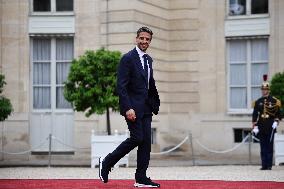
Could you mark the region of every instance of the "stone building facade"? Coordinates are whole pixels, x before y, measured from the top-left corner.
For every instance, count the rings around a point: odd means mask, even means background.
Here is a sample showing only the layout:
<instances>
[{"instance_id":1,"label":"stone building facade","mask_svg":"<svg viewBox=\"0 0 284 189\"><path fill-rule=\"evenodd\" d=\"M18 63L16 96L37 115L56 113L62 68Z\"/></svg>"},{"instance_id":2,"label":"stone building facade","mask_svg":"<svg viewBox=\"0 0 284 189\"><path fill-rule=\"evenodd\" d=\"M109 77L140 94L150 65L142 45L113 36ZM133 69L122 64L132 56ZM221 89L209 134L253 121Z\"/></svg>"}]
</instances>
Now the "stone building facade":
<instances>
[{"instance_id":1,"label":"stone building facade","mask_svg":"<svg viewBox=\"0 0 284 189\"><path fill-rule=\"evenodd\" d=\"M262 74L268 74L270 79L273 74L284 70L284 38L284 2L280 0L264 0L255 5L254 0L233 1L227 0L74 0L67 1L53 0L0 0L0 59L1 73L5 74L7 85L4 91L5 95L11 99L14 109L13 115L0 125L1 132L0 151L16 152L37 147L51 133L70 145L84 147L90 147L91 129L99 133L105 131L105 116L95 115L88 119L81 113L73 112L62 98L62 83L67 73L71 60L83 54L85 50L105 47L111 50L119 50L124 53L133 48L135 43L136 31L140 26L148 26L153 30L154 34L149 53L154 59L154 72L161 100L160 114L153 117L153 149L158 151L177 144L190 132L193 137L193 144L196 155L211 156L194 141L197 140L211 149L220 150L232 148L242 140L251 128L251 101L260 94L259 87L261 83ZM65 146L54 144L55 151L65 154L59 158L74 159L90 159L90 150L75 151ZM1 160L7 161L20 159L26 161L40 158L40 152L46 152L48 146L46 145L30 154L14 155L1 154ZM123 132L126 128L124 119L114 112L111 116L112 128ZM234 152L242 157L247 155L249 148L245 145ZM257 156L259 152L258 144L253 144L252 153ZM184 145L185 154L190 149L190 145ZM283 132L283 125L278 129Z\"/></svg>"}]
</instances>

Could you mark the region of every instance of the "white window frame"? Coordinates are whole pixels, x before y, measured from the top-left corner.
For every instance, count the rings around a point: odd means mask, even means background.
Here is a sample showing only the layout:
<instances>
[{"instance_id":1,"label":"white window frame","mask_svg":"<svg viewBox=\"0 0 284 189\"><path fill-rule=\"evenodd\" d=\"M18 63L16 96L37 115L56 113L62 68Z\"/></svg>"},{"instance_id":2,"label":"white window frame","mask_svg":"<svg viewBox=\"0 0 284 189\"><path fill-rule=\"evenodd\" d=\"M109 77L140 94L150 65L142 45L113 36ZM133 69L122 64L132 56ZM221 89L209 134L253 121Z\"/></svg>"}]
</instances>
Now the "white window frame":
<instances>
[{"instance_id":1,"label":"white window frame","mask_svg":"<svg viewBox=\"0 0 284 189\"><path fill-rule=\"evenodd\" d=\"M247 50L246 55L247 53L246 61L247 81L246 85L247 93L247 108L242 108L244 109L238 108L238 109L230 107L230 91L231 93L230 87L231 89L230 80L230 56L229 58L230 51L229 44L231 40L227 40L226 43L226 55L227 75L227 106L228 114L251 114L253 110L251 104L254 99L252 99L251 94L251 88L254 87L261 87L261 85L252 85L251 82L251 70L252 64L261 63L263 63L263 61L257 62L253 62L251 59L251 41L254 39L252 38L250 39L243 39L246 40L246 46ZM268 53L268 59L267 61L269 67L269 51ZM265 38L267 41L269 47L269 38Z\"/></svg>"},{"instance_id":2,"label":"white window frame","mask_svg":"<svg viewBox=\"0 0 284 189\"><path fill-rule=\"evenodd\" d=\"M226 14L228 19L238 19L255 18L260 18L269 17L269 0L268 1L268 13L260 14L251 14L251 0L246 0L246 14L244 15L229 15L230 5L230 0L227 0L226 2L227 6L226 4L226 11L227 9Z\"/></svg>"},{"instance_id":3,"label":"white window frame","mask_svg":"<svg viewBox=\"0 0 284 189\"><path fill-rule=\"evenodd\" d=\"M56 0L50 0L51 2L51 10L50 12L46 11L48 12L38 12L40 11L34 12L33 3L34 0L29 0L30 2L30 15L74 15L74 3L75 5L74 1L76 0L73 0L73 11L56 11Z\"/></svg>"},{"instance_id":4,"label":"white window frame","mask_svg":"<svg viewBox=\"0 0 284 189\"><path fill-rule=\"evenodd\" d=\"M56 108L56 91L57 87L62 86L62 84L56 84L56 66L57 62L63 62L60 60L61 61L56 61L56 41L57 37L50 37L51 43L51 59L50 63L51 83L47 86L51 86L51 100L50 98L51 104L51 108L49 109L34 109L33 102L33 87L35 86L33 83L33 38L30 39L30 43L31 45L30 47L31 51L30 55L31 65L31 70L30 77L31 85L30 92L31 90L30 106L32 110L33 113L49 113L53 112L58 113L72 113L73 111L72 107L68 109L58 108ZM72 60L63 60L66 62L72 62ZM74 45L74 37L72 37L73 39L73 47ZM74 47L73 49L73 55L74 53Z\"/></svg>"}]
</instances>

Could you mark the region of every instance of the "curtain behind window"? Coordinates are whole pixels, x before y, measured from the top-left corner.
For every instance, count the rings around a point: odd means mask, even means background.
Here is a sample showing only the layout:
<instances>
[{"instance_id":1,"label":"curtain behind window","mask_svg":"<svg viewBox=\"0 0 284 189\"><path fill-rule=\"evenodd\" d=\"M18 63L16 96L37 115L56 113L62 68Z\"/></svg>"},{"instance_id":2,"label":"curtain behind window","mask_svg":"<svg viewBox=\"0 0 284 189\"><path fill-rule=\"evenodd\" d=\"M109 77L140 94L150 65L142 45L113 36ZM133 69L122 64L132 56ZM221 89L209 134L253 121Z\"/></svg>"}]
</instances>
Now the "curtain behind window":
<instances>
[{"instance_id":1,"label":"curtain behind window","mask_svg":"<svg viewBox=\"0 0 284 189\"><path fill-rule=\"evenodd\" d=\"M262 83L262 75L268 73L268 40L266 38L262 39L234 40L229 41L229 61L230 79L229 83L230 87L230 108L235 109L246 109L250 106L250 102L260 97L261 96L261 92L260 88ZM251 99L246 99L248 98L247 94L250 92L251 94ZM250 60L247 59L251 56ZM247 48L250 47L250 49Z\"/></svg>"},{"instance_id":2,"label":"curtain behind window","mask_svg":"<svg viewBox=\"0 0 284 189\"><path fill-rule=\"evenodd\" d=\"M267 74L268 72L268 58L269 60L268 53L268 43L267 39L256 39L251 41L251 50L252 54L251 59L252 64L251 65L251 86L252 86L251 90L251 94L252 100L256 100L257 99L261 96L261 92L260 87L263 81L263 74Z\"/></svg>"},{"instance_id":3,"label":"curtain behind window","mask_svg":"<svg viewBox=\"0 0 284 189\"><path fill-rule=\"evenodd\" d=\"M33 41L33 108L38 109L50 109L51 107L51 72L50 74L51 68L51 56L50 58L51 52L51 43L50 39L36 39L36 37Z\"/></svg>"},{"instance_id":4,"label":"curtain behind window","mask_svg":"<svg viewBox=\"0 0 284 189\"><path fill-rule=\"evenodd\" d=\"M73 38L56 38L56 44L52 48L51 44L51 39L35 38L33 40L33 109L52 109L51 105L54 100L57 109L67 109L71 108L71 104L65 100L64 95L63 97L64 82L67 78L73 56ZM55 88L56 93L55 95L55 99L53 99L51 94L52 88ZM56 57L51 57L51 53L52 49L55 50ZM51 67L55 66L55 73L51 73ZM56 62L50 61L56 59ZM56 78L51 78L52 75ZM51 83L55 83L55 85Z\"/></svg>"},{"instance_id":5,"label":"curtain behind window","mask_svg":"<svg viewBox=\"0 0 284 189\"><path fill-rule=\"evenodd\" d=\"M246 74L247 70L246 63L247 52L246 45L246 41L244 40L238 40L234 41L231 41L230 44L229 48L230 66L230 108L246 108L247 104L247 90L246 86L247 80Z\"/></svg>"},{"instance_id":6,"label":"curtain behind window","mask_svg":"<svg viewBox=\"0 0 284 189\"><path fill-rule=\"evenodd\" d=\"M67 79L69 71L73 57L73 39L71 38L64 38L62 39L57 39L56 42L56 108L71 108L71 104L65 99L63 94L64 86L64 82Z\"/></svg>"}]
</instances>

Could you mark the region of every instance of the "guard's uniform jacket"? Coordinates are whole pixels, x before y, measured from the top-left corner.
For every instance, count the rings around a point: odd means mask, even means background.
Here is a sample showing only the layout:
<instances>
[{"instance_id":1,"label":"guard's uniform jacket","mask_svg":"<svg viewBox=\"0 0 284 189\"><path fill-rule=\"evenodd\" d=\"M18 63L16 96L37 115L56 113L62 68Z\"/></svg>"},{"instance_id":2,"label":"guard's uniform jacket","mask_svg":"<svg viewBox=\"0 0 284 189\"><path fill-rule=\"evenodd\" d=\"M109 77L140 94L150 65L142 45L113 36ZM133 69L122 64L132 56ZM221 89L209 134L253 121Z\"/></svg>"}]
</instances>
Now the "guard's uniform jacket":
<instances>
[{"instance_id":1,"label":"guard's uniform jacket","mask_svg":"<svg viewBox=\"0 0 284 189\"><path fill-rule=\"evenodd\" d=\"M280 112L281 102L276 98L270 95L266 97L262 97L255 101L253 105L254 107L252 118L252 122L256 123L259 129L259 135L264 135L271 134L272 130L272 125L274 121L279 121L280 116Z\"/></svg>"}]
</instances>

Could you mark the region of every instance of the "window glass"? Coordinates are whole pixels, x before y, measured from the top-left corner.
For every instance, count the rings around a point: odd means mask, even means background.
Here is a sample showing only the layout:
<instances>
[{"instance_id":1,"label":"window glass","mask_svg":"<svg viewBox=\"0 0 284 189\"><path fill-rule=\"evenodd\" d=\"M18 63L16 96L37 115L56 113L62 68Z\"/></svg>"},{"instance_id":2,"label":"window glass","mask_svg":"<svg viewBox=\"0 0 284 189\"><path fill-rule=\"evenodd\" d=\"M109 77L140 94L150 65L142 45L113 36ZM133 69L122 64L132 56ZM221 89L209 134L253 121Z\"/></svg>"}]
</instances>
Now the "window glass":
<instances>
[{"instance_id":1,"label":"window glass","mask_svg":"<svg viewBox=\"0 0 284 189\"><path fill-rule=\"evenodd\" d=\"M251 0L251 13L254 14L263 14L268 13L268 0Z\"/></svg>"},{"instance_id":2,"label":"window glass","mask_svg":"<svg viewBox=\"0 0 284 189\"><path fill-rule=\"evenodd\" d=\"M62 109L71 108L71 104L65 99L63 94L64 90L64 83L66 80L68 76L69 71L73 57L73 38L58 38L56 41L56 108Z\"/></svg>"},{"instance_id":3,"label":"window glass","mask_svg":"<svg viewBox=\"0 0 284 189\"><path fill-rule=\"evenodd\" d=\"M230 107L234 109L246 109L247 107L247 91L246 87L231 87L230 96L231 101L230 102Z\"/></svg>"},{"instance_id":4,"label":"window glass","mask_svg":"<svg viewBox=\"0 0 284 189\"><path fill-rule=\"evenodd\" d=\"M42 63L34 62L33 67L33 84L36 85L50 85L51 81L50 74L51 67L50 69L50 63Z\"/></svg>"},{"instance_id":5,"label":"window glass","mask_svg":"<svg viewBox=\"0 0 284 189\"><path fill-rule=\"evenodd\" d=\"M71 104L66 100L63 94L64 90L64 83L66 80L67 79L71 64L70 62L61 62L56 64L56 100L56 108L71 108Z\"/></svg>"},{"instance_id":6,"label":"window glass","mask_svg":"<svg viewBox=\"0 0 284 189\"><path fill-rule=\"evenodd\" d=\"M51 92L50 87L34 87L33 92L33 105L34 109L50 109L51 107Z\"/></svg>"},{"instance_id":7,"label":"window glass","mask_svg":"<svg viewBox=\"0 0 284 189\"><path fill-rule=\"evenodd\" d=\"M246 0L230 0L229 9L229 15L245 15L246 13Z\"/></svg>"},{"instance_id":8,"label":"window glass","mask_svg":"<svg viewBox=\"0 0 284 189\"><path fill-rule=\"evenodd\" d=\"M73 11L73 0L56 0L56 11Z\"/></svg>"},{"instance_id":9,"label":"window glass","mask_svg":"<svg viewBox=\"0 0 284 189\"><path fill-rule=\"evenodd\" d=\"M51 59L51 43L50 39L34 39L33 42L33 60L36 61L50 61Z\"/></svg>"},{"instance_id":10,"label":"window glass","mask_svg":"<svg viewBox=\"0 0 284 189\"><path fill-rule=\"evenodd\" d=\"M246 128L238 128L234 129L234 142L236 143L240 143L245 139L248 134L250 134L251 130ZM253 143L257 143L257 141L253 139L252 141ZM249 137L246 141L243 142L248 142L250 141Z\"/></svg>"},{"instance_id":11,"label":"window glass","mask_svg":"<svg viewBox=\"0 0 284 189\"><path fill-rule=\"evenodd\" d=\"M246 41L244 40L236 40L230 42L229 49L230 59L229 57L230 65L230 108L239 109L246 108L247 94L246 83L247 85L246 76L246 72L247 68L246 63L247 50Z\"/></svg>"},{"instance_id":12,"label":"window glass","mask_svg":"<svg viewBox=\"0 0 284 189\"><path fill-rule=\"evenodd\" d=\"M38 109L50 109L51 107L51 61L51 55L50 57L51 51L51 40L47 39L35 38L33 41L33 108Z\"/></svg>"},{"instance_id":13,"label":"window glass","mask_svg":"<svg viewBox=\"0 0 284 189\"><path fill-rule=\"evenodd\" d=\"M33 0L33 8L34 10L32 11L39 12L47 12L51 11L51 0Z\"/></svg>"}]
</instances>

